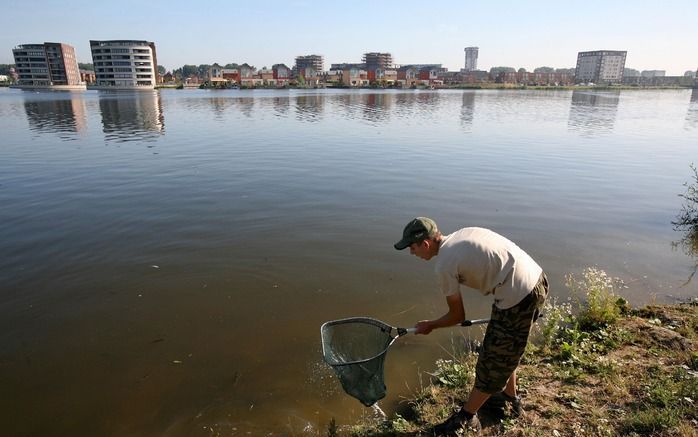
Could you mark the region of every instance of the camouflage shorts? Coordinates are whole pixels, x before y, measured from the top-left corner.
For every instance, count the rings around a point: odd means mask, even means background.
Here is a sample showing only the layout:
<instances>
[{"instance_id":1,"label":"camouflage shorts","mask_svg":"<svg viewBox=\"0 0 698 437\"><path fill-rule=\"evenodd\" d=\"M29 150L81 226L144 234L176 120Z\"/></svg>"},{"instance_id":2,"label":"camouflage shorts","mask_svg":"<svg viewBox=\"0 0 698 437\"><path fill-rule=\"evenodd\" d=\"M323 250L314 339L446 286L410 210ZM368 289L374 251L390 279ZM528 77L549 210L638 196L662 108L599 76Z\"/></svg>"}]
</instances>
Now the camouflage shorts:
<instances>
[{"instance_id":1,"label":"camouflage shorts","mask_svg":"<svg viewBox=\"0 0 698 437\"><path fill-rule=\"evenodd\" d=\"M538 282L530 294L515 306L507 309L500 309L493 305L491 319L488 325L476 367L476 375L475 388L484 393L492 394L503 390L512 372L516 369L525 350L532 324L536 321L548 293L548 283L546 275L542 273Z\"/></svg>"}]
</instances>

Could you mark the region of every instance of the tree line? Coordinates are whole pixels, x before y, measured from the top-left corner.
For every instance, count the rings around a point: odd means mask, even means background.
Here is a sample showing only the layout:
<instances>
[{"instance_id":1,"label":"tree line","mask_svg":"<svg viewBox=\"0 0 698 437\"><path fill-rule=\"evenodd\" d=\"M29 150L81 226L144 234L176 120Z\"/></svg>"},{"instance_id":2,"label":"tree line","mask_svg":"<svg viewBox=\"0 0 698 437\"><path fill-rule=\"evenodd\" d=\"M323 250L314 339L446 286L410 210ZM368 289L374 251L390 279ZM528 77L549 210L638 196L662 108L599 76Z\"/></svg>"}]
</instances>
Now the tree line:
<instances>
[{"instance_id":1,"label":"tree line","mask_svg":"<svg viewBox=\"0 0 698 437\"><path fill-rule=\"evenodd\" d=\"M495 77L501 73L524 73L529 72L524 68L515 69L514 67L498 66L496 67L492 67L489 72L491 76ZM574 75L575 73L575 68L557 68L542 66L543 67L538 67L533 70L533 73L564 73Z\"/></svg>"}]
</instances>

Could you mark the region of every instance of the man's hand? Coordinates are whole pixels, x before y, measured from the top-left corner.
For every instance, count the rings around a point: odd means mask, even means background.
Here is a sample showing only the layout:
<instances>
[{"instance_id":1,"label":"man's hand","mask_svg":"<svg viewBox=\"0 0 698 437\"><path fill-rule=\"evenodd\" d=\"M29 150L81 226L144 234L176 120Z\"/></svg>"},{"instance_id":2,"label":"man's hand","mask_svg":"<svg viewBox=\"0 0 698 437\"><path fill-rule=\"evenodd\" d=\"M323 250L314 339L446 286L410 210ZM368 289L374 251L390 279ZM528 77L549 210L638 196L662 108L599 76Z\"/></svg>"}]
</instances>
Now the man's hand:
<instances>
[{"instance_id":1,"label":"man's hand","mask_svg":"<svg viewBox=\"0 0 698 437\"><path fill-rule=\"evenodd\" d=\"M446 297L446 299L449 309L447 313L438 319L432 320L423 320L418 322L415 326L416 329L415 334L420 334L427 335L434 329L457 325L463 321L465 317L462 300L460 293L458 292Z\"/></svg>"},{"instance_id":2,"label":"man's hand","mask_svg":"<svg viewBox=\"0 0 698 437\"><path fill-rule=\"evenodd\" d=\"M415 326L416 330L415 335L419 334L428 335L434 328L431 321L425 320L421 321L419 321Z\"/></svg>"}]
</instances>

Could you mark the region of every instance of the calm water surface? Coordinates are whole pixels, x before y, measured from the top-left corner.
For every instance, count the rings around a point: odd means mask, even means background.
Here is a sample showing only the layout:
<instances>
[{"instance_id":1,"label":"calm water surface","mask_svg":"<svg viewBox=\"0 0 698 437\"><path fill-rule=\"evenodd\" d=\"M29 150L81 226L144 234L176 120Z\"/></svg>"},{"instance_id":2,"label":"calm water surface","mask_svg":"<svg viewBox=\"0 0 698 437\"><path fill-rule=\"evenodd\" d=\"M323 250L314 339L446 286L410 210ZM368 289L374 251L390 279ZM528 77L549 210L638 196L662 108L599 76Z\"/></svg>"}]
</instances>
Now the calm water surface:
<instances>
[{"instance_id":1,"label":"calm water surface","mask_svg":"<svg viewBox=\"0 0 698 437\"><path fill-rule=\"evenodd\" d=\"M633 304L676 300L698 294L697 280L685 284L698 261L684 250L671 222L680 211L684 183L692 179L689 163L698 161L698 91L569 92L447 91L366 92L352 91L170 91L134 93L37 93L0 89L0 420L3 435L112 435L116 436L295 435L324 431L332 416L345 425L367 413L359 402L345 395L320 357L319 326L326 320L358 315L372 316L404 327L446 311L429 264L391 248L406 221L417 215L432 216L446 233L463 226L486 226L507 235L534 256L549 274L555 296L568 298L563 276L595 265L626 281L625 295ZM481 337L479 329L453 329L424 337L399 339L385 364L389 396L380 404L389 413L420 386L419 375L468 337ZM464 293L468 317L487 317L490 301L475 293Z\"/></svg>"}]
</instances>

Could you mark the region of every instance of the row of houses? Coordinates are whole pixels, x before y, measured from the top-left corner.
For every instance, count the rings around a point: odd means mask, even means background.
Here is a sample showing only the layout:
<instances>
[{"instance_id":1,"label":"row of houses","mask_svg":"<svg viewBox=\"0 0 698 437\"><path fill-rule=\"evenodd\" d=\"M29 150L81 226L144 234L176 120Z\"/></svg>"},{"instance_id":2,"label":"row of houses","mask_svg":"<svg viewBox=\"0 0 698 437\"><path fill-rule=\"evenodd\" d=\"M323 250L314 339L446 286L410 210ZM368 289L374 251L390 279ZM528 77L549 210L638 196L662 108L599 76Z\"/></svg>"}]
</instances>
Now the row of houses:
<instances>
[{"instance_id":1,"label":"row of houses","mask_svg":"<svg viewBox=\"0 0 698 437\"><path fill-rule=\"evenodd\" d=\"M360 64L335 64L327 71L304 70L300 72L283 64L274 64L271 69L265 68L258 70L246 63L236 68L225 68L215 63L209 68L207 77L201 78L194 76L180 79L186 85L196 86L223 87L238 86L247 88L262 87L282 87L303 85L310 87L338 86L351 87L385 86L392 87L437 87L464 84L495 83L508 83L526 85L553 85L558 86L575 84L574 74L560 73L505 72L492 75L485 71L449 71L440 64L422 64L398 66L385 68L370 68ZM164 75L164 83L175 83L178 79L170 73Z\"/></svg>"},{"instance_id":2,"label":"row of houses","mask_svg":"<svg viewBox=\"0 0 698 437\"><path fill-rule=\"evenodd\" d=\"M256 87L284 87L294 85L303 85L309 87L323 87L329 85L351 87L367 87L372 85L409 87L416 86L435 86L444 84L448 71L439 64L427 64L386 67L377 66L373 67L362 64L335 64L327 71L317 70L313 68L291 68L284 64L276 64L269 68L263 68L258 70L246 63L241 65L237 68L227 68L215 63L209 67L206 77L191 76L184 78L177 78L171 72L163 76L163 83L170 84L180 81L186 85L217 87L239 86L251 88Z\"/></svg>"}]
</instances>

